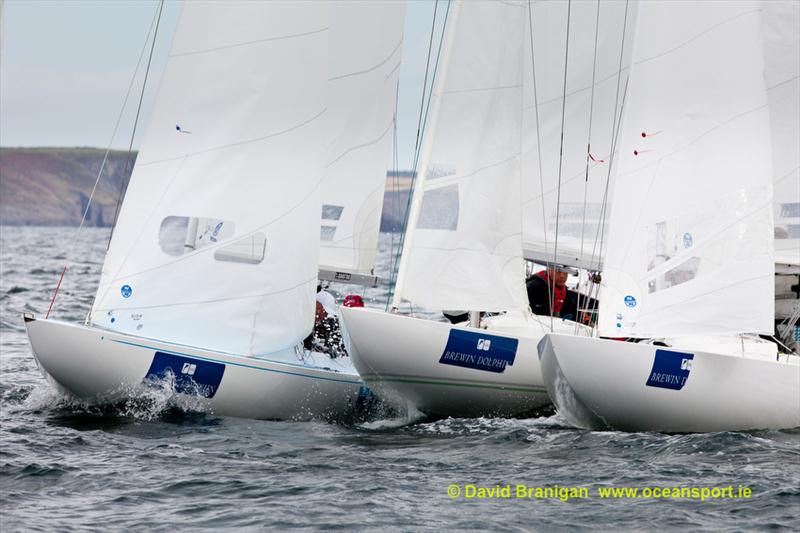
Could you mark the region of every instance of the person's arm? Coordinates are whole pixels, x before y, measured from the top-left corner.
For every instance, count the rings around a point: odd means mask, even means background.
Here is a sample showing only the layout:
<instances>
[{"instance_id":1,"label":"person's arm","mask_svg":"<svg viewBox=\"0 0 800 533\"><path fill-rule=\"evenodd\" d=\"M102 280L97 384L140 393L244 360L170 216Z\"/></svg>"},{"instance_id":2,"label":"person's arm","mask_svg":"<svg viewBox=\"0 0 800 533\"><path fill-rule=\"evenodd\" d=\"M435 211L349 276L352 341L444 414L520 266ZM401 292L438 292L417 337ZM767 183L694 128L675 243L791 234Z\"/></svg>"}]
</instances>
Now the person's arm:
<instances>
[{"instance_id":1,"label":"person's arm","mask_svg":"<svg viewBox=\"0 0 800 533\"><path fill-rule=\"evenodd\" d=\"M549 315L549 297L546 283L541 278L533 277L527 282L526 287L530 306L533 313L539 315Z\"/></svg>"}]
</instances>

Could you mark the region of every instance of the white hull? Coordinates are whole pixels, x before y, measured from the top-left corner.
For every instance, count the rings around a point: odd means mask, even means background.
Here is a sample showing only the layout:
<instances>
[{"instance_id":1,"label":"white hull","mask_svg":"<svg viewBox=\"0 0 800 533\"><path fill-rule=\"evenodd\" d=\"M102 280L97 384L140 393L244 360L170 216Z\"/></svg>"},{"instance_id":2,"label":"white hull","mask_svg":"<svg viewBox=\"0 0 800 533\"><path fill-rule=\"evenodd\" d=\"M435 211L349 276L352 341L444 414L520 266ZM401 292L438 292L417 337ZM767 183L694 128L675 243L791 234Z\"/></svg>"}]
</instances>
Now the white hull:
<instances>
[{"instance_id":1,"label":"white hull","mask_svg":"<svg viewBox=\"0 0 800 533\"><path fill-rule=\"evenodd\" d=\"M428 415L461 417L484 416L513 416L550 404L541 374L536 347L546 329L536 322L508 324L495 323L487 330L393 314L366 308L342 308L341 312L350 355L357 370L369 387L382 398L401 407L411 406ZM573 331L576 324L556 320L556 326ZM503 357L508 361L498 363Z\"/></svg>"},{"instance_id":2,"label":"white hull","mask_svg":"<svg viewBox=\"0 0 800 533\"><path fill-rule=\"evenodd\" d=\"M664 347L647 344L550 334L540 343L540 355L545 383L558 412L571 424L586 429L614 429L628 431L699 432L792 428L800 426L800 364L796 356L768 357L713 353L706 351Z\"/></svg>"},{"instance_id":3,"label":"white hull","mask_svg":"<svg viewBox=\"0 0 800 533\"><path fill-rule=\"evenodd\" d=\"M369 393L352 367L330 360L323 362L321 354L313 354L317 361L314 367L306 365L298 359L296 364L238 356L167 343L98 329L49 320L40 320L26 317L25 322L30 342L40 370L60 387L78 398L94 404L115 403L135 395L155 379L161 386L166 378L177 393L195 396L199 406L216 415L261 419L300 420L316 418L341 418L353 414L361 394Z\"/></svg>"}]
</instances>

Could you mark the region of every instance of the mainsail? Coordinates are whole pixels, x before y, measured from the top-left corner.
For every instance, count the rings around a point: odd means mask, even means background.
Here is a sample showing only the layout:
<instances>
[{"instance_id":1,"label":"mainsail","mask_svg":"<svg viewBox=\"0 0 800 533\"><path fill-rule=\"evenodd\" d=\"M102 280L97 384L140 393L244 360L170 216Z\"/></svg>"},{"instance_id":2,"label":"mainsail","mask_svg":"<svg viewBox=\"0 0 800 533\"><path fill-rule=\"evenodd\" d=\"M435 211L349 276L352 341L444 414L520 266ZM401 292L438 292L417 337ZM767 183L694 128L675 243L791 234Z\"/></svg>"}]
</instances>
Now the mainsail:
<instances>
[{"instance_id":1,"label":"mainsail","mask_svg":"<svg viewBox=\"0 0 800 533\"><path fill-rule=\"evenodd\" d=\"M778 1L766 0L759 3L762 10L762 33L764 45L765 76L769 106L771 127L774 194L775 240L775 262L779 269L789 268L796 272L800 265L800 3L793 1Z\"/></svg>"},{"instance_id":2,"label":"mainsail","mask_svg":"<svg viewBox=\"0 0 800 533\"><path fill-rule=\"evenodd\" d=\"M330 50L339 48L331 45L331 5L314 2L242 2L187 2L184 7L148 128L105 262L90 321L95 325L131 334L246 355L270 353L296 345L312 328L318 263L323 184L330 162L332 125L327 116L343 116L328 99Z\"/></svg>"},{"instance_id":3,"label":"mainsail","mask_svg":"<svg viewBox=\"0 0 800 533\"><path fill-rule=\"evenodd\" d=\"M672 2L650 1L639 4L634 58L620 142L616 180L600 298L600 335L647 337L718 333L773 332L773 292L772 151L760 32L759 2Z\"/></svg>"},{"instance_id":4,"label":"mainsail","mask_svg":"<svg viewBox=\"0 0 800 533\"><path fill-rule=\"evenodd\" d=\"M327 158L322 198L320 268L340 272L370 274L374 266L390 147L403 39L404 4L398 1L392 2L347 1L337 3L332 11L328 121L332 128L333 141Z\"/></svg>"},{"instance_id":5,"label":"mainsail","mask_svg":"<svg viewBox=\"0 0 800 533\"><path fill-rule=\"evenodd\" d=\"M600 263L600 239L609 208L606 191L613 188L612 157L611 153L623 103L635 28L637 2L587 2L544 2L531 4L530 23L525 30L534 34L526 35L524 88L523 173L522 186L523 242L526 258L597 269Z\"/></svg>"},{"instance_id":6,"label":"mainsail","mask_svg":"<svg viewBox=\"0 0 800 533\"><path fill-rule=\"evenodd\" d=\"M395 294L395 304L404 298L418 305L434 309L467 309L497 311L526 308L521 238L520 175L523 40L527 6L524 2L470 1L452 3L446 23L445 42L431 103L431 118L427 129Z\"/></svg>"}]
</instances>

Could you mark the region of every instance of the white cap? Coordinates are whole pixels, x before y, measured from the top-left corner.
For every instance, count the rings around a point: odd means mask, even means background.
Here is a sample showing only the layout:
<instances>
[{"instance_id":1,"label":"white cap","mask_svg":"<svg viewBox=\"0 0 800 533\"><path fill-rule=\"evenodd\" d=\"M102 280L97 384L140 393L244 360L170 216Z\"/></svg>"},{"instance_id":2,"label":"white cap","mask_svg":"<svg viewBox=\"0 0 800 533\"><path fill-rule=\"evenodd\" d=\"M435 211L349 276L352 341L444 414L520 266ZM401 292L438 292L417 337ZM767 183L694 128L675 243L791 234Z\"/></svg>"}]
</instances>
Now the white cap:
<instances>
[{"instance_id":1,"label":"white cap","mask_svg":"<svg viewBox=\"0 0 800 533\"><path fill-rule=\"evenodd\" d=\"M336 305L335 298L331 294L323 290L318 292L316 296L316 300L322 305L328 315L332 317L336 316Z\"/></svg>"}]
</instances>

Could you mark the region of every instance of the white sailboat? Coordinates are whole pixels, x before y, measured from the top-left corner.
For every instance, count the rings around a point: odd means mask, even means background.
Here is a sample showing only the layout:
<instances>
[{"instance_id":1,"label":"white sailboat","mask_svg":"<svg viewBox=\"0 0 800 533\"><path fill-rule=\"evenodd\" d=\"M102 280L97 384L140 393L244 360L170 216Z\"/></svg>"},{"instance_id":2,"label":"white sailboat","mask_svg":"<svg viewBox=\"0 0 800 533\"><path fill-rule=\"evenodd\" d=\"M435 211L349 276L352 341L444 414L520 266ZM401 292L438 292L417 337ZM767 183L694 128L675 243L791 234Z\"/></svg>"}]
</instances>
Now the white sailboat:
<instances>
[{"instance_id":1,"label":"white sailboat","mask_svg":"<svg viewBox=\"0 0 800 533\"><path fill-rule=\"evenodd\" d=\"M60 388L87 401L105 403L125 399L155 381L166 382L179 394L195 395L216 414L265 419L301 419L349 414L366 390L349 360L303 350L303 340L313 328L318 268L370 274L372 257L358 253L378 235L373 196L381 197L391 134L403 24L402 3L347 2L321 5L315 2L189 2L185 3L156 102L104 264L97 296L85 326L29 316L24 317L33 352L42 372ZM337 258L329 249L337 244Z\"/></svg>"},{"instance_id":2,"label":"white sailboat","mask_svg":"<svg viewBox=\"0 0 800 533\"><path fill-rule=\"evenodd\" d=\"M525 258L583 266L599 262L599 251L592 249L599 220L586 221L585 244L577 223L557 252L551 225L560 217L554 212L542 213L543 204L554 204L560 172L579 175L560 192L577 202L583 202L587 173L592 172L590 199L600 202L605 191L607 166L587 160L587 139L593 131L598 155L610 153L617 102L621 100L620 68L627 54L623 39L627 6L621 3L553 3L454 1L447 17L443 48L430 106L430 115L394 293L394 309L404 300L430 310L458 309L504 313L467 324L456 325L370 309L341 309L353 362L366 383L381 396L429 414L443 416L517 415L551 403L546 394L535 347L546 331L588 335L588 329L571 321L531 315L525 285ZM560 157L559 132L567 131L565 157ZM532 86L534 60L539 87ZM603 108L590 123L591 109ZM574 30L567 46L565 39L568 27ZM533 47L528 21L533 20ZM570 69L565 80L565 61Z\"/></svg>"},{"instance_id":3,"label":"white sailboat","mask_svg":"<svg viewBox=\"0 0 800 533\"><path fill-rule=\"evenodd\" d=\"M639 343L548 334L539 346L546 386L560 414L575 426L640 431L698 432L800 427L800 357L779 353L777 345L753 334L772 335L774 326L773 149L770 128L770 103L765 85L761 35L762 9L758 2L695 2L690 4L652 1L639 5L635 52L623 127L600 297L599 336L640 339Z\"/></svg>"}]
</instances>

